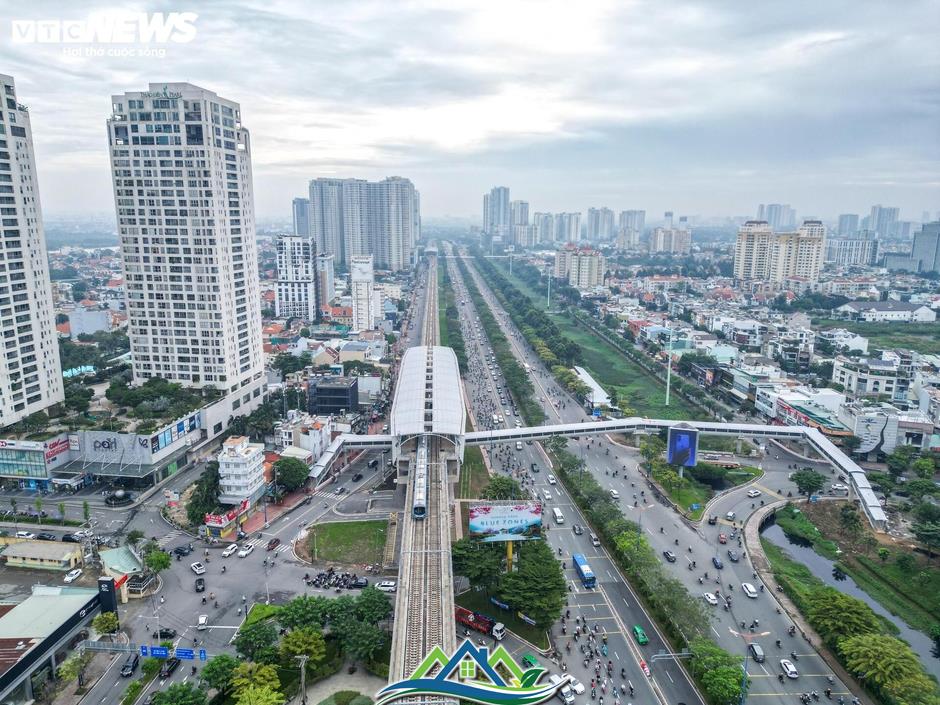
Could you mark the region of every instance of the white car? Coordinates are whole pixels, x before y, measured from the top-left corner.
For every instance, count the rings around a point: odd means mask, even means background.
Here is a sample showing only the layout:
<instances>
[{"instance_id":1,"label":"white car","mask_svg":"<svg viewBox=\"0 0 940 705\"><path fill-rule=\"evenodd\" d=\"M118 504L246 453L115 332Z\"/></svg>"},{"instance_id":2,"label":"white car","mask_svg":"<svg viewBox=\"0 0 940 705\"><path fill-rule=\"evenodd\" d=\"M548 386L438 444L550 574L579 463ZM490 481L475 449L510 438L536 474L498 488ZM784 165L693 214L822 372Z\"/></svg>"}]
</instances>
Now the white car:
<instances>
[{"instance_id":1,"label":"white car","mask_svg":"<svg viewBox=\"0 0 940 705\"><path fill-rule=\"evenodd\" d=\"M848 491L849 487L841 483L836 483L831 486L831 490L836 491Z\"/></svg>"},{"instance_id":2,"label":"white car","mask_svg":"<svg viewBox=\"0 0 940 705\"><path fill-rule=\"evenodd\" d=\"M37 534L27 531L21 530L16 532L16 537L23 539L35 539Z\"/></svg>"},{"instance_id":3,"label":"white car","mask_svg":"<svg viewBox=\"0 0 940 705\"><path fill-rule=\"evenodd\" d=\"M192 571L197 575L201 575L206 573L206 569L202 563L198 562L195 562L190 565Z\"/></svg>"},{"instance_id":4,"label":"white car","mask_svg":"<svg viewBox=\"0 0 940 705\"><path fill-rule=\"evenodd\" d=\"M781 659L780 662L781 669L785 675L789 678L793 679L797 679L799 676L798 672L794 665L790 660L786 659Z\"/></svg>"},{"instance_id":5,"label":"white car","mask_svg":"<svg viewBox=\"0 0 940 705\"><path fill-rule=\"evenodd\" d=\"M383 581L376 585L376 589L383 592L392 593L396 592L397 585L395 581Z\"/></svg>"},{"instance_id":6,"label":"white car","mask_svg":"<svg viewBox=\"0 0 940 705\"><path fill-rule=\"evenodd\" d=\"M222 556L227 558L232 555L238 551L238 544L232 544L222 551Z\"/></svg>"},{"instance_id":7,"label":"white car","mask_svg":"<svg viewBox=\"0 0 940 705\"><path fill-rule=\"evenodd\" d=\"M77 568L70 571L66 574L64 578L64 582L68 584L73 582L79 578L83 573L82 569Z\"/></svg>"},{"instance_id":8,"label":"white car","mask_svg":"<svg viewBox=\"0 0 940 705\"><path fill-rule=\"evenodd\" d=\"M718 603L718 599L713 593L709 592L705 592L703 595L703 599L711 605L715 607Z\"/></svg>"},{"instance_id":9,"label":"white car","mask_svg":"<svg viewBox=\"0 0 940 705\"><path fill-rule=\"evenodd\" d=\"M585 686L581 682L574 678L572 678L569 684L570 687L575 694L580 695L585 692Z\"/></svg>"},{"instance_id":10,"label":"white car","mask_svg":"<svg viewBox=\"0 0 940 705\"><path fill-rule=\"evenodd\" d=\"M620 497L618 490L612 489L608 491L612 499L618 500Z\"/></svg>"},{"instance_id":11,"label":"white car","mask_svg":"<svg viewBox=\"0 0 940 705\"><path fill-rule=\"evenodd\" d=\"M736 515L734 511L728 511L726 515L726 520L730 521L734 521L736 517Z\"/></svg>"},{"instance_id":12,"label":"white car","mask_svg":"<svg viewBox=\"0 0 940 705\"><path fill-rule=\"evenodd\" d=\"M551 493L548 489L544 489L546 490L543 490L543 495L546 501L551 501L552 497Z\"/></svg>"},{"instance_id":13,"label":"white car","mask_svg":"<svg viewBox=\"0 0 940 705\"><path fill-rule=\"evenodd\" d=\"M547 479L550 485L555 485L557 482L556 478L551 474L547 475Z\"/></svg>"},{"instance_id":14,"label":"white car","mask_svg":"<svg viewBox=\"0 0 940 705\"><path fill-rule=\"evenodd\" d=\"M752 489L747 492L747 496L750 498L754 498L760 496L761 492L756 489Z\"/></svg>"},{"instance_id":15,"label":"white car","mask_svg":"<svg viewBox=\"0 0 940 705\"><path fill-rule=\"evenodd\" d=\"M238 553L238 557L242 558L246 557L251 554L254 549L254 545L250 544L245 544Z\"/></svg>"},{"instance_id":16,"label":"white car","mask_svg":"<svg viewBox=\"0 0 940 705\"><path fill-rule=\"evenodd\" d=\"M600 547L601 543L599 539L595 534L591 533L590 535L590 539L592 546L596 547Z\"/></svg>"},{"instance_id":17,"label":"white car","mask_svg":"<svg viewBox=\"0 0 940 705\"><path fill-rule=\"evenodd\" d=\"M742 590L747 597L752 598L758 598L758 592L756 588L752 584L748 583L742 583Z\"/></svg>"}]
</instances>

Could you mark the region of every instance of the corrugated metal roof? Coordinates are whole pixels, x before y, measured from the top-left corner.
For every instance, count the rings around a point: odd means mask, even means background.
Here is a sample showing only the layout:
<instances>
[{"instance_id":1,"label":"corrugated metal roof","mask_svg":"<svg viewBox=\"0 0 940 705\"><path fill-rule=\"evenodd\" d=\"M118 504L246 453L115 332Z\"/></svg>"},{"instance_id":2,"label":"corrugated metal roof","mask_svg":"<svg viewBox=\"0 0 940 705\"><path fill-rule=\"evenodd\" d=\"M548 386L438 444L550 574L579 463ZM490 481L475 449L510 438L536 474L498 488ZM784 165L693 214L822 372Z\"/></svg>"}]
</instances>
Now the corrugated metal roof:
<instances>
[{"instance_id":1,"label":"corrugated metal roof","mask_svg":"<svg viewBox=\"0 0 940 705\"><path fill-rule=\"evenodd\" d=\"M459 435L465 432L465 408L456 356L451 348L438 346L432 347L421 346L408 349L402 357L390 420L391 435L406 436L431 432L446 435ZM429 372L431 376L430 400L427 395Z\"/></svg>"}]
</instances>

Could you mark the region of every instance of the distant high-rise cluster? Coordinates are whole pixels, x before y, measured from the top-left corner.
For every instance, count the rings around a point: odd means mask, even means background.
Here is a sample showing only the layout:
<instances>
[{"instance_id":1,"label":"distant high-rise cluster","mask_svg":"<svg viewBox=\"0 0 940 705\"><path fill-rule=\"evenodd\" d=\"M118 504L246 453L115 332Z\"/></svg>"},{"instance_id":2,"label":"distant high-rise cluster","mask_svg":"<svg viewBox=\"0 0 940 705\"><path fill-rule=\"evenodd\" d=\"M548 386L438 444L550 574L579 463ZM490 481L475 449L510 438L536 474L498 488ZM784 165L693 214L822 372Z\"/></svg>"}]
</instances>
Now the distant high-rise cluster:
<instances>
[{"instance_id":1,"label":"distant high-rise cluster","mask_svg":"<svg viewBox=\"0 0 940 705\"><path fill-rule=\"evenodd\" d=\"M0 181L6 182L0 189L0 201L3 205L3 237L0 243L0 257L4 264L0 277L0 329L5 343L4 354L0 359L0 427L13 424L64 399L64 394L52 303L52 295L30 118L27 107L18 102L13 77L0 75L6 107L0 114Z\"/></svg>"},{"instance_id":2,"label":"distant high-rise cluster","mask_svg":"<svg viewBox=\"0 0 940 705\"><path fill-rule=\"evenodd\" d=\"M852 236L859 232L859 216L856 214L842 214L838 216L837 235L842 236Z\"/></svg>"},{"instance_id":3,"label":"distant high-rise cluster","mask_svg":"<svg viewBox=\"0 0 940 705\"><path fill-rule=\"evenodd\" d=\"M798 277L812 282L818 280L822 266L826 235L825 226L819 221L807 219L797 231L776 233L767 221L748 221L739 230L734 251L734 278L742 280L763 280L778 284L789 278Z\"/></svg>"},{"instance_id":4,"label":"distant high-rise cluster","mask_svg":"<svg viewBox=\"0 0 940 705\"><path fill-rule=\"evenodd\" d=\"M765 221L774 232L787 228L791 228L795 227L796 221L796 211L788 204L779 204L774 203L766 205L764 204L759 204L756 221Z\"/></svg>"},{"instance_id":5,"label":"distant high-rise cluster","mask_svg":"<svg viewBox=\"0 0 940 705\"><path fill-rule=\"evenodd\" d=\"M650 235L649 246L650 253L668 253L686 255L690 253L692 240L691 231L686 227L674 227L668 228L656 227Z\"/></svg>"},{"instance_id":6,"label":"distant high-rise cluster","mask_svg":"<svg viewBox=\"0 0 940 705\"><path fill-rule=\"evenodd\" d=\"M509 244L512 223L511 214L510 192L508 187L499 187L492 188L489 193L484 195L483 202L483 233L497 242Z\"/></svg>"},{"instance_id":7,"label":"distant high-rise cluster","mask_svg":"<svg viewBox=\"0 0 940 705\"><path fill-rule=\"evenodd\" d=\"M329 254L348 267L354 257L372 254L376 266L393 271L399 271L411 268L415 244L420 237L420 196L409 179L398 177L390 177L378 182L355 179L319 178L311 181L309 187L309 235L314 241L317 253Z\"/></svg>"},{"instance_id":8,"label":"distant high-rise cluster","mask_svg":"<svg viewBox=\"0 0 940 705\"><path fill-rule=\"evenodd\" d=\"M913 272L921 272L940 271L940 221L936 222L924 223L921 230L914 235L913 244L910 255L894 254L887 255L885 259L885 267L891 270L901 270Z\"/></svg>"},{"instance_id":9,"label":"distant high-rise cluster","mask_svg":"<svg viewBox=\"0 0 940 705\"><path fill-rule=\"evenodd\" d=\"M188 83L159 83L146 89L112 96L112 115L107 124L117 220L125 278L129 334L135 383L158 377L192 387L212 387L241 395L244 410L259 402L264 386L259 281L249 132L241 123L240 104Z\"/></svg>"},{"instance_id":10,"label":"distant high-rise cluster","mask_svg":"<svg viewBox=\"0 0 940 705\"><path fill-rule=\"evenodd\" d=\"M615 230L615 219L614 212L605 206L600 208L589 208L587 215L587 239L592 242L606 241L613 238Z\"/></svg>"}]
</instances>

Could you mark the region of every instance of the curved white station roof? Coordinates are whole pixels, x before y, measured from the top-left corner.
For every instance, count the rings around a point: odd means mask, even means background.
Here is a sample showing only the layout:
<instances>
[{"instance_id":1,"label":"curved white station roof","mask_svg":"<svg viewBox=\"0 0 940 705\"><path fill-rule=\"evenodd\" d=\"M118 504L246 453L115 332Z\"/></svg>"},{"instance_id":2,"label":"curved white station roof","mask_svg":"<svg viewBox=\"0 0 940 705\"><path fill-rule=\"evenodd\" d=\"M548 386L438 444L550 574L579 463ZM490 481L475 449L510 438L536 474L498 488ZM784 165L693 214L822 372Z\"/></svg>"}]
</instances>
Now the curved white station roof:
<instances>
[{"instance_id":1,"label":"curved white station roof","mask_svg":"<svg viewBox=\"0 0 940 705\"><path fill-rule=\"evenodd\" d=\"M433 346L435 347L420 346L407 349L402 358L390 420L390 431L393 436L407 436L425 433L449 435L461 435L465 432L466 414L458 365L454 351L450 347Z\"/></svg>"}]
</instances>

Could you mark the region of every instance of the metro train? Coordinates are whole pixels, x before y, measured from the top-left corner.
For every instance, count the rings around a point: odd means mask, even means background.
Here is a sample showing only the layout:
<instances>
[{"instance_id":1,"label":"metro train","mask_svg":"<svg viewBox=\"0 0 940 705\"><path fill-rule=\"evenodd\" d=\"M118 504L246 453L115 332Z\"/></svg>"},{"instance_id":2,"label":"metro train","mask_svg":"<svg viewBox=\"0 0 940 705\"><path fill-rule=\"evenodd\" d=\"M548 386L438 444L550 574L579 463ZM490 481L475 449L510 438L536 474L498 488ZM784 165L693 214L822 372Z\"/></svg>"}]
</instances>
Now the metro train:
<instances>
[{"instance_id":1,"label":"metro train","mask_svg":"<svg viewBox=\"0 0 940 705\"><path fill-rule=\"evenodd\" d=\"M415 470L413 474L414 478L413 505L412 511L414 519L425 519L427 512L428 480L428 442L426 437L422 437L419 441L416 456Z\"/></svg>"}]
</instances>

